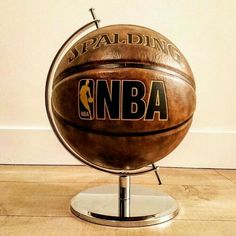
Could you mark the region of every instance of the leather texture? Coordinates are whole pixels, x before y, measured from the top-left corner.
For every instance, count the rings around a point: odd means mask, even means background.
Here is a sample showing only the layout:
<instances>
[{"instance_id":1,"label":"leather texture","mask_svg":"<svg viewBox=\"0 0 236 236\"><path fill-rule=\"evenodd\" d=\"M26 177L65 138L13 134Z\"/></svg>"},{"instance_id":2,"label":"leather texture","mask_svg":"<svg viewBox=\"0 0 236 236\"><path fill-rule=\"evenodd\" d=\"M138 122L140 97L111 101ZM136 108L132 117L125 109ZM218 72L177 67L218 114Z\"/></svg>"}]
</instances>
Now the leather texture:
<instances>
[{"instance_id":1,"label":"leather texture","mask_svg":"<svg viewBox=\"0 0 236 236\"><path fill-rule=\"evenodd\" d=\"M131 170L140 168L157 161L163 158L176 148L185 136L191 124L196 102L194 77L187 61L179 50L172 42L162 35L150 29L144 27L131 25L113 25L98 29L86 35L74 44L61 61L57 69L53 83L52 100L53 115L60 134L68 145L77 153L76 157L103 168L119 170ZM137 88L132 88L132 95L124 94L126 84L130 87L135 80L143 89L143 95L139 102L147 110L137 119L125 119L123 115L126 101L136 96L139 92ZM105 81L106 88L109 92L110 99L114 100L112 87L116 82L119 89L119 116L114 119L110 117L112 106L105 105L98 108L98 90L100 81ZM90 95L86 92L84 96L88 100L87 105L90 113L88 119L78 116L82 100L81 95L83 80ZM153 83L164 86L155 95L155 109L157 109L153 114L153 119L147 119L148 108L150 105ZM135 102L131 103L134 114L139 110L139 104ZM104 109L104 118L100 119L97 109ZM162 106L158 111L158 105Z\"/></svg>"}]
</instances>

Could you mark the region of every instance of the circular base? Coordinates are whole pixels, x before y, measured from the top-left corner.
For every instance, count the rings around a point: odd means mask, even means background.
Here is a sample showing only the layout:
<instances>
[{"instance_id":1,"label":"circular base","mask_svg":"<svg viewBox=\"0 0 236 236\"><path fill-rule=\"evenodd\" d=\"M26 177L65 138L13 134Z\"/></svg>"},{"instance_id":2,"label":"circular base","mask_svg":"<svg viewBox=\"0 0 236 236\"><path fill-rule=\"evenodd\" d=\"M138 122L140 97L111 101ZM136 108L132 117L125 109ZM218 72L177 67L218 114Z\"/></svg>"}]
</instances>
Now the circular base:
<instances>
[{"instance_id":1,"label":"circular base","mask_svg":"<svg viewBox=\"0 0 236 236\"><path fill-rule=\"evenodd\" d=\"M131 185L131 192L129 208L129 217L120 216L119 210L118 187L117 185L106 185L88 189L74 196L71 201L71 210L73 214L82 219L91 222L104 225L123 227L137 227L158 224L169 220L173 218L178 214L179 210L176 200L166 194L155 189L147 188L137 185Z\"/></svg>"}]
</instances>

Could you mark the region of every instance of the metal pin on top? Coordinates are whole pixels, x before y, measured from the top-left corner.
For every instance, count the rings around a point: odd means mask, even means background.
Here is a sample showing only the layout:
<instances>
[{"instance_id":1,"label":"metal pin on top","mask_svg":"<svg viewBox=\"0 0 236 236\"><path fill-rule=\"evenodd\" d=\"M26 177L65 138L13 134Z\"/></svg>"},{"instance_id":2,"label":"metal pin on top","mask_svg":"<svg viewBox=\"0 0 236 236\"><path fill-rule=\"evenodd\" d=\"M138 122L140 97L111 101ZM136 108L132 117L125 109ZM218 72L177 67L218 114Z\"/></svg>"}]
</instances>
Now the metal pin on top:
<instances>
[{"instance_id":1,"label":"metal pin on top","mask_svg":"<svg viewBox=\"0 0 236 236\"><path fill-rule=\"evenodd\" d=\"M95 13L95 9L94 8L90 8L89 11L90 11L92 16L94 20L97 20ZM98 21L95 21L95 26L96 24L97 30L99 28Z\"/></svg>"}]
</instances>

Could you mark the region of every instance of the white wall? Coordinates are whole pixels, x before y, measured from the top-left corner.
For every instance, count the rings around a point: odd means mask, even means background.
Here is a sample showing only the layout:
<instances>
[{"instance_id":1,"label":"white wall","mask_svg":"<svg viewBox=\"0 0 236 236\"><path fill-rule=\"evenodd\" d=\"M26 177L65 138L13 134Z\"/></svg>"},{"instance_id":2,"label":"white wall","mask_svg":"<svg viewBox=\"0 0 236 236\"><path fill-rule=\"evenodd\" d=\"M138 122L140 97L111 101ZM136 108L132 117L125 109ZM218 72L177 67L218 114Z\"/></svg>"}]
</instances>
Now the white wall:
<instances>
[{"instance_id":1,"label":"white wall","mask_svg":"<svg viewBox=\"0 0 236 236\"><path fill-rule=\"evenodd\" d=\"M0 2L0 50L1 54L0 69L0 163L36 163L77 164L78 162L64 150L52 133L46 115L44 104L44 89L47 73L52 60L57 51L64 41L75 31L84 24L92 19L88 10L91 6L95 8L97 16L102 20L101 25L128 23L146 26L160 32L172 40L180 49L188 60L194 73L197 86L197 108L193 125L190 132L182 144L171 155L160 162L161 165L178 166L209 167L236 168L236 77L236 64L235 60L236 50L236 1L232 0L190 0L164 0L118 0L101 0L97 1L81 0L5 0Z\"/></svg>"}]
</instances>

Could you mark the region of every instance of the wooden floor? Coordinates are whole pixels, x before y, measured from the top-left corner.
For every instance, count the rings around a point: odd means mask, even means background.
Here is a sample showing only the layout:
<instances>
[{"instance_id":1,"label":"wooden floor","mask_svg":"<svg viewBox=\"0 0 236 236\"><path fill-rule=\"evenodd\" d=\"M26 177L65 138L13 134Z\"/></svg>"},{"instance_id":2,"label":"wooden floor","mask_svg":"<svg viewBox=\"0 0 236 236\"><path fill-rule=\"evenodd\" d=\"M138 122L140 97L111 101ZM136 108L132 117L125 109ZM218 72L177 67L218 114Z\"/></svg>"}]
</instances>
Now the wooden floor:
<instances>
[{"instance_id":1,"label":"wooden floor","mask_svg":"<svg viewBox=\"0 0 236 236\"><path fill-rule=\"evenodd\" d=\"M100 172L84 166L56 166L0 166L0 236L10 235L25 236L30 235L34 236L41 235L45 236L64 235L80 235L84 236L89 235L113 236L118 235L126 236L131 235L137 236L142 235L172 235L189 235L208 235L212 236L221 235L236 235L236 170L213 170L191 169L160 168L160 173L163 183L160 187L156 186L156 180L154 174L150 173L135 177L132 177L132 183L137 183L147 185L152 188L159 188L176 198L181 208L179 215L173 220L159 225L139 228L116 228L97 225L85 222L74 217L71 213L69 209L71 199L76 193L89 187L101 185L105 183L117 183L117 177L112 175Z\"/></svg>"}]
</instances>

